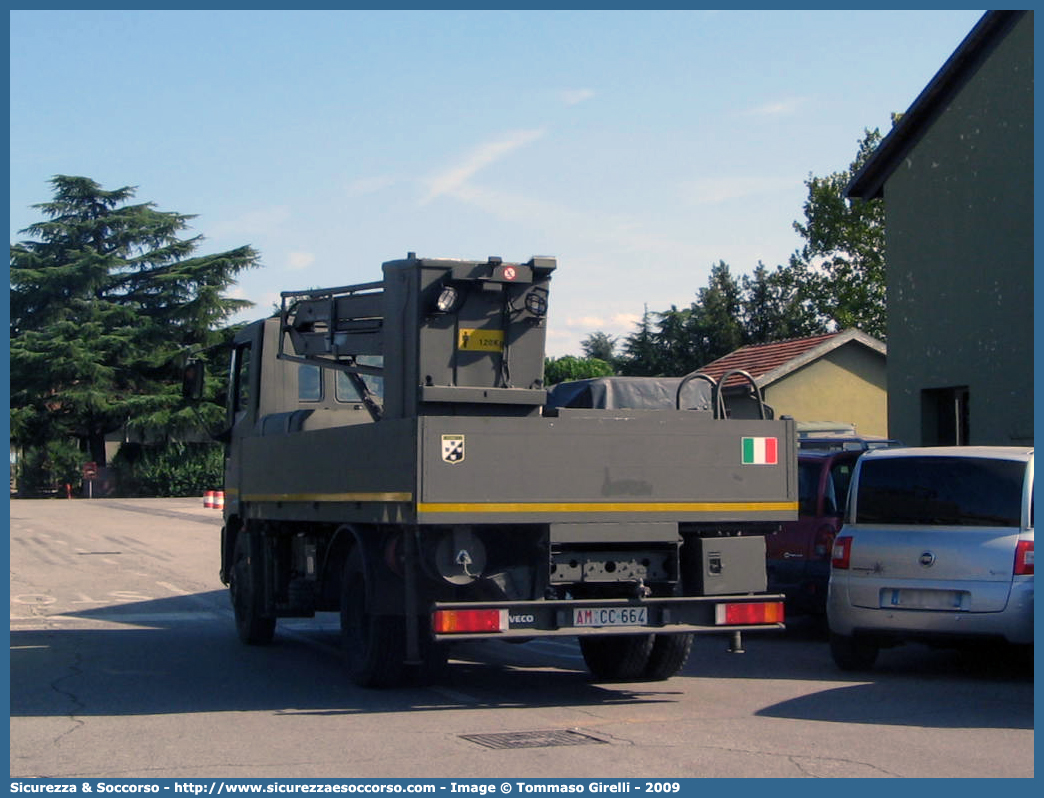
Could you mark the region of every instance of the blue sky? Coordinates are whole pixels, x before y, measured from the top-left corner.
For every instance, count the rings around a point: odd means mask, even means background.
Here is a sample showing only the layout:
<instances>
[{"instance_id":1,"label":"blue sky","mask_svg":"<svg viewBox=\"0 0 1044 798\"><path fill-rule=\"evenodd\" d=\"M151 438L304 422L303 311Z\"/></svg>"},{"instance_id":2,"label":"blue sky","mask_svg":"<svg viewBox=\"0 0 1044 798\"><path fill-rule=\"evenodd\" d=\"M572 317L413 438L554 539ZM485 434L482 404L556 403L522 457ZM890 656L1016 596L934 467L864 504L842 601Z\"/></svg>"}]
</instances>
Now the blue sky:
<instances>
[{"instance_id":1,"label":"blue sky","mask_svg":"<svg viewBox=\"0 0 1044 798\"><path fill-rule=\"evenodd\" d=\"M29 206L50 199L48 179L56 174L88 176L109 189L130 185L161 210L195 214L192 232L204 235L203 254L249 244L260 250L264 267L244 275L235 293L259 304L249 318L266 315L280 291L379 280L381 262L406 256L526 259L535 254L558 257L549 318L548 355L580 354L580 341L595 330L624 337L644 311L688 305L720 259L738 275L784 263L800 242L791 225L801 218L806 178L847 168L865 128L889 129L891 113L905 110L979 19L982 11L694 11L606 11L313 11L11 11L11 242L23 239L17 232L42 217Z\"/></svg>"}]
</instances>

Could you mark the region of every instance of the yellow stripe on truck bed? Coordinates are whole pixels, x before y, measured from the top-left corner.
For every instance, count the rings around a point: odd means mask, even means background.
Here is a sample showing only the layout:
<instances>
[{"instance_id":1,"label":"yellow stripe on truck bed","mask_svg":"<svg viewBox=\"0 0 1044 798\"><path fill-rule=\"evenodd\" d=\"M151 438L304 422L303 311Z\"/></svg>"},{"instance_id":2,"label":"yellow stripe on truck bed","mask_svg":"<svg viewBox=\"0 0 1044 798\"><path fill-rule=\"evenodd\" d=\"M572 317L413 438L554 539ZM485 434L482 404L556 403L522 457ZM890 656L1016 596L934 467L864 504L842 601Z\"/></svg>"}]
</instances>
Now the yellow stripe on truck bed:
<instances>
[{"instance_id":1,"label":"yellow stripe on truck bed","mask_svg":"<svg viewBox=\"0 0 1044 798\"><path fill-rule=\"evenodd\" d=\"M589 503L543 502L524 503L512 502L460 503L419 502L416 509L420 513L522 513L543 512L547 513L646 512L748 512L797 511L797 502L785 501L781 502L657 502Z\"/></svg>"}]
</instances>

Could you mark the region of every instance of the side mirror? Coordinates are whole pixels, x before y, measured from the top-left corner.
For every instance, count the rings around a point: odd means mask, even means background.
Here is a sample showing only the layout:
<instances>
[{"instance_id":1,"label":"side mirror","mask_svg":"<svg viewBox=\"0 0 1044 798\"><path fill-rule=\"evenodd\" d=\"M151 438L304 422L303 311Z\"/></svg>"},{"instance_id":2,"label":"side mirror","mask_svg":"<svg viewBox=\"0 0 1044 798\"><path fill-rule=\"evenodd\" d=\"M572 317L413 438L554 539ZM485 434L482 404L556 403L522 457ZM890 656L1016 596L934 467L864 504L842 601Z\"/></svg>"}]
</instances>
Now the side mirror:
<instances>
[{"instance_id":1,"label":"side mirror","mask_svg":"<svg viewBox=\"0 0 1044 798\"><path fill-rule=\"evenodd\" d=\"M194 401L199 401L203 398L203 394L205 373L204 362L193 358L188 360L183 371L182 392L182 396L185 400Z\"/></svg>"}]
</instances>

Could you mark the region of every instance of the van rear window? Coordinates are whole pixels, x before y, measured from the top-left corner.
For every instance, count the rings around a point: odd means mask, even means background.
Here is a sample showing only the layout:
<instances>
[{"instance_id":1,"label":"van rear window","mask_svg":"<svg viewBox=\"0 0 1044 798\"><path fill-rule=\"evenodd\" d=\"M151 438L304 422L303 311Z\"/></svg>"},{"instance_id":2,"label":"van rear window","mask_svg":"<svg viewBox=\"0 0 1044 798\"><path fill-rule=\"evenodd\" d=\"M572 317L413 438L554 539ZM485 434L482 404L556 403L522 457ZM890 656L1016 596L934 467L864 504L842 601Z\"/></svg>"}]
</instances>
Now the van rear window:
<instances>
[{"instance_id":1,"label":"van rear window","mask_svg":"<svg viewBox=\"0 0 1044 798\"><path fill-rule=\"evenodd\" d=\"M905 457L863 461L858 491L856 523L883 524L1020 527L1023 481L1026 466L1024 462L983 458Z\"/></svg>"}]
</instances>

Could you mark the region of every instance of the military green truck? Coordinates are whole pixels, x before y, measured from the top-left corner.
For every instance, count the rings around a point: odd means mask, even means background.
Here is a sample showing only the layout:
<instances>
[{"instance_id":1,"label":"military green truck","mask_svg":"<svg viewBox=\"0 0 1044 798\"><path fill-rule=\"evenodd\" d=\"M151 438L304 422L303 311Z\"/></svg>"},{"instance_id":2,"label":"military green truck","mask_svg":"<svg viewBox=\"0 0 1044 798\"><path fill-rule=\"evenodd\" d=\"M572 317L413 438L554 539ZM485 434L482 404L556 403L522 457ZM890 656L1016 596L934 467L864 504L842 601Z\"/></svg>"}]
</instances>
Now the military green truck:
<instances>
[{"instance_id":1,"label":"military green truck","mask_svg":"<svg viewBox=\"0 0 1044 798\"><path fill-rule=\"evenodd\" d=\"M671 677L683 666L695 633L722 633L738 649L740 631L783 628L783 596L766 594L765 535L797 516L795 428L790 419L731 419L714 381L695 375L678 380L658 409L552 405L543 381L547 308L555 259L536 257L524 263L419 258L412 254L385 264L381 281L328 289L284 292L280 314L245 327L234 340L229 388L224 518L221 539L221 579L229 586L238 634L249 645L272 641L278 619L339 611L348 674L360 686L390 686L439 668L452 641L576 636L589 671L600 680L657 680Z\"/></svg>"}]
</instances>

